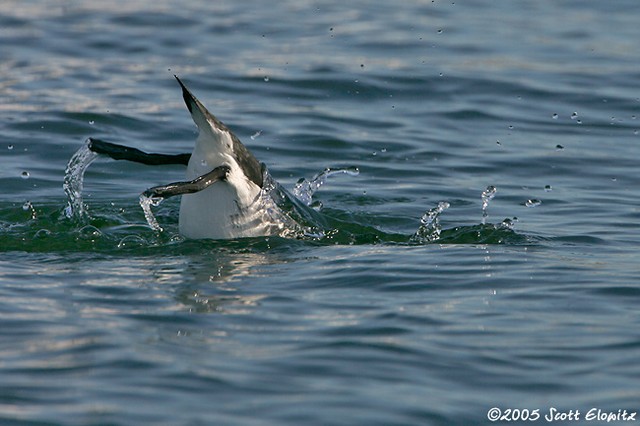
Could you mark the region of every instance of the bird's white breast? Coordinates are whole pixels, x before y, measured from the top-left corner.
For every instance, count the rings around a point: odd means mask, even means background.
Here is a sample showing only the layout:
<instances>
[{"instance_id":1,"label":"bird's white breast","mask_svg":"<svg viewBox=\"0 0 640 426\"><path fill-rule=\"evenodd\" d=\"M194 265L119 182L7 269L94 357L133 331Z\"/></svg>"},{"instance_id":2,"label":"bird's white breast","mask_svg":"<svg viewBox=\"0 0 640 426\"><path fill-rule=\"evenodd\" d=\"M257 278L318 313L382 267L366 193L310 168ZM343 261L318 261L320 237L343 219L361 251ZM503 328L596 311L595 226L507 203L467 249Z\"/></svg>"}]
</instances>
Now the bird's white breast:
<instances>
[{"instance_id":1,"label":"bird's white breast","mask_svg":"<svg viewBox=\"0 0 640 426\"><path fill-rule=\"evenodd\" d=\"M209 172L220 165L228 165L230 170L225 181L217 182L205 189L196 193L182 196L179 221L180 233L186 237L196 239L200 238L223 239L265 235L259 224L261 211L260 198L261 188L247 178L238 165L232 155L218 152L213 152L204 153L196 148L189 163L186 176L188 181Z\"/></svg>"}]
</instances>

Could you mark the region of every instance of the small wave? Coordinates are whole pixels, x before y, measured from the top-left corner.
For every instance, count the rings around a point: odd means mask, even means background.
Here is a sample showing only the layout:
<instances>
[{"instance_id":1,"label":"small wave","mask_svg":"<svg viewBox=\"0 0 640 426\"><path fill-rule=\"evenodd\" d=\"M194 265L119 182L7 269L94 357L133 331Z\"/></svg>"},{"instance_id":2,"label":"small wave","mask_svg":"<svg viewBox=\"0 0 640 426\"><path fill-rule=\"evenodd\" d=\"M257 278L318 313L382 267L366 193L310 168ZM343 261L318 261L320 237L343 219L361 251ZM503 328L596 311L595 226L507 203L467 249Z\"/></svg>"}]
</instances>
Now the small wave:
<instances>
[{"instance_id":1,"label":"small wave","mask_svg":"<svg viewBox=\"0 0 640 426\"><path fill-rule=\"evenodd\" d=\"M441 244L502 244L519 245L532 243L532 239L515 231L508 227L501 224L481 224L477 225L453 227L442 231L437 242Z\"/></svg>"}]
</instances>

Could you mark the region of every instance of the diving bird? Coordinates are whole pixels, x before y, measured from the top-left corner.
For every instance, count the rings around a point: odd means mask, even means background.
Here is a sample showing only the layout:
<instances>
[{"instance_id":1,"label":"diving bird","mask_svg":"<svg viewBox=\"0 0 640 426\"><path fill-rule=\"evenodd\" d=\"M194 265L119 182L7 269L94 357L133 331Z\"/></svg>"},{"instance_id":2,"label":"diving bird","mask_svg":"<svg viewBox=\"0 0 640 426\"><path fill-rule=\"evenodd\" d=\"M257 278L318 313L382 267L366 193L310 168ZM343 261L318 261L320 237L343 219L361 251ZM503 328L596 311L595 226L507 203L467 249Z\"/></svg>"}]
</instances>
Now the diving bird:
<instances>
[{"instance_id":1,"label":"diving bird","mask_svg":"<svg viewBox=\"0 0 640 426\"><path fill-rule=\"evenodd\" d=\"M144 194L149 197L166 197L182 195L179 217L179 233L188 238L199 239L227 239L281 234L284 224L272 199L264 195L266 169L230 130L208 110L189 90L179 78L174 76L180 85L185 103L199 131L192 154L167 155L146 153L137 149L90 138L88 145L91 151L119 160L127 160L150 165L173 164L187 164L186 180L148 189Z\"/></svg>"}]
</instances>

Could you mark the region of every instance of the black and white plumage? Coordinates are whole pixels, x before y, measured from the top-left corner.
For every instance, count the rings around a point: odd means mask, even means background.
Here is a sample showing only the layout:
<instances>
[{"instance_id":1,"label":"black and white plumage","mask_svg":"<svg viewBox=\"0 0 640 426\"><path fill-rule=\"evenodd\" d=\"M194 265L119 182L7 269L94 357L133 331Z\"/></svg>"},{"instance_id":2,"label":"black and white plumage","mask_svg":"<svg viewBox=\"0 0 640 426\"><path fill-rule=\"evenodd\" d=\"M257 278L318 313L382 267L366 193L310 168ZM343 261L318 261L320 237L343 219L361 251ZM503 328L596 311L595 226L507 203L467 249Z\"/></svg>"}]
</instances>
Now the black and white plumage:
<instances>
[{"instance_id":1,"label":"black and white plumage","mask_svg":"<svg viewBox=\"0 0 640 426\"><path fill-rule=\"evenodd\" d=\"M186 180L192 180L204 175L219 167L229 168L223 180L195 193L182 195L179 223L180 233L188 238L232 238L268 235L277 232L262 204L269 201L261 197L264 167L226 126L208 111L177 77L182 89L184 100L191 115L199 130L195 146L187 167Z\"/></svg>"},{"instance_id":2,"label":"black and white plumage","mask_svg":"<svg viewBox=\"0 0 640 426\"><path fill-rule=\"evenodd\" d=\"M179 219L179 231L184 237L195 239L227 239L286 234L291 222L281 211L264 187L268 176L266 169L228 128L205 108L176 75L184 100L199 131L194 150L191 154L166 155L162 154L149 154L134 148L89 138L88 143L89 150L119 160L127 160L150 165L173 164L187 164L186 180L154 187L144 192L145 197L166 197L182 195ZM269 179L269 185L278 185Z\"/></svg>"}]
</instances>

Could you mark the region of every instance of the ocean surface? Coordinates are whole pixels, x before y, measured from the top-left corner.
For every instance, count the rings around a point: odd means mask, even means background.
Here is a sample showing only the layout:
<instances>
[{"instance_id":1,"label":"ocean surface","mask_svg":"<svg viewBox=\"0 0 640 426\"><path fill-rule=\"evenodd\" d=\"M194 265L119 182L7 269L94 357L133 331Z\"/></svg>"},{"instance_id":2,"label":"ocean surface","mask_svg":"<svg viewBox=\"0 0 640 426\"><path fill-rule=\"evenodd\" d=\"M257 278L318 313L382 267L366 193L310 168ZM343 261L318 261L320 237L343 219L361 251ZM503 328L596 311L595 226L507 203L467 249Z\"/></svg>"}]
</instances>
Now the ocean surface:
<instances>
[{"instance_id":1,"label":"ocean surface","mask_svg":"<svg viewBox=\"0 0 640 426\"><path fill-rule=\"evenodd\" d=\"M636 1L335 1L214 1L137 0L91 1L5 0L0 7L0 425L463 425L496 423L625 424L622 413L640 411L640 200L640 3ZM146 188L184 179L184 166L154 167L99 158L85 171L83 195L87 216L69 217L63 184L67 164L89 136L164 154L190 153L197 135L174 74L267 165L271 175L287 190L329 168L359 170L359 175L333 174L312 197L312 206L327 224L322 234L220 241L183 239L178 233L179 199L168 199L152 210L164 231L150 229L138 200Z\"/></svg>"}]
</instances>

